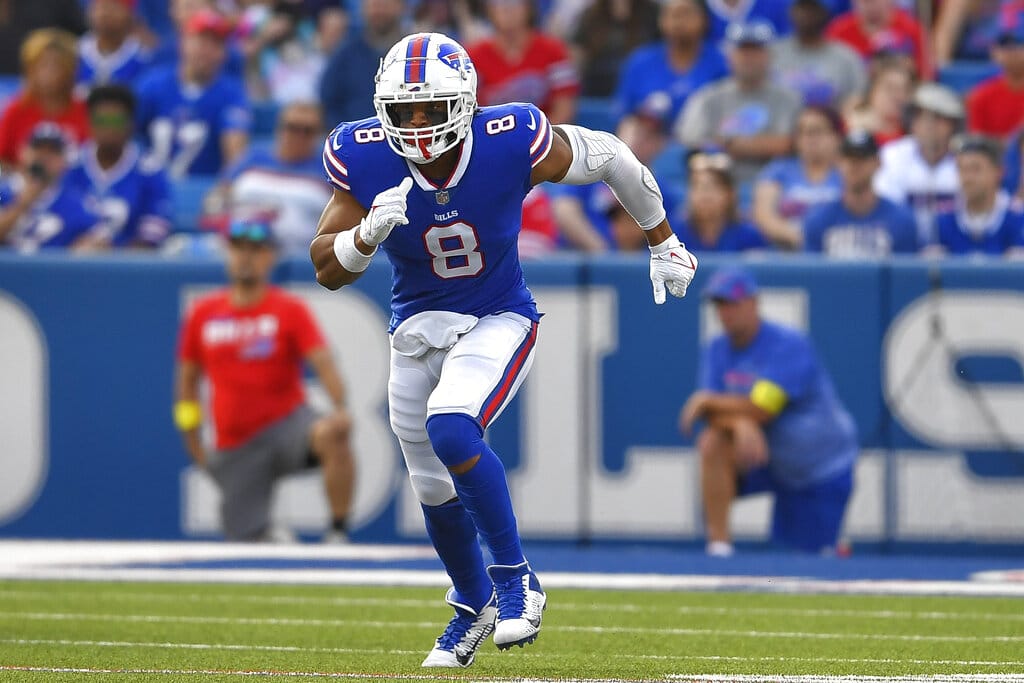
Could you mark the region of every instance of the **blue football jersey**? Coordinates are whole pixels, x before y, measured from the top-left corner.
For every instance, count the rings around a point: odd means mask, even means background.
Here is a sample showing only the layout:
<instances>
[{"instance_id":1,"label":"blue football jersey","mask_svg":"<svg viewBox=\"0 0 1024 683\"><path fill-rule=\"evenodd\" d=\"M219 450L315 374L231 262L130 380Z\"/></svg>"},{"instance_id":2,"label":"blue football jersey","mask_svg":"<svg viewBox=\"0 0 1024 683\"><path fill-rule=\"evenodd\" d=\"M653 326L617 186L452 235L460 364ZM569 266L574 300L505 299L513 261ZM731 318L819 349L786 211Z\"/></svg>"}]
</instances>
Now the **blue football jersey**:
<instances>
[{"instance_id":1,"label":"blue football jersey","mask_svg":"<svg viewBox=\"0 0 1024 683\"><path fill-rule=\"evenodd\" d=\"M129 37L120 48L111 54L105 55L99 51L95 35L89 32L79 40L79 62L76 82L86 90L96 85L107 84L118 84L133 86L151 64L151 53L134 37Z\"/></svg>"},{"instance_id":2,"label":"blue football jersey","mask_svg":"<svg viewBox=\"0 0 1024 683\"><path fill-rule=\"evenodd\" d=\"M723 41L729 25L736 23L743 24L759 21L770 23L777 36L789 34L792 28L789 16L789 2L781 2L777 0L747 0L737 3L733 6L712 0L707 3L708 26L706 39L716 42ZM825 5L835 4L826 0Z\"/></svg>"},{"instance_id":3,"label":"blue football jersey","mask_svg":"<svg viewBox=\"0 0 1024 683\"><path fill-rule=\"evenodd\" d=\"M126 246L142 244L155 246L162 242L170 231L173 209L169 182L165 173L151 162L143 158L137 145L129 144L119 162L109 170L102 169L96 161L95 144L89 143L81 150L79 163L69 169L64 182L82 195L89 210L103 217L105 230L114 246Z\"/></svg>"},{"instance_id":4,"label":"blue football jersey","mask_svg":"<svg viewBox=\"0 0 1024 683\"><path fill-rule=\"evenodd\" d=\"M629 114L642 112L659 117L665 129L670 129L691 95L701 87L729 76L729 68L725 55L718 47L706 42L700 49L689 69L681 72L672 66L668 47L663 42L635 49L623 64L615 96L614 113L617 120Z\"/></svg>"},{"instance_id":5,"label":"blue football jersey","mask_svg":"<svg viewBox=\"0 0 1024 683\"><path fill-rule=\"evenodd\" d=\"M166 67L147 75L138 86L137 128L156 163L167 168L170 176L174 178L196 175L217 175L222 169L221 135L229 131L249 131L251 114L242 81L222 73L204 88L181 83L176 68Z\"/></svg>"},{"instance_id":6,"label":"blue football jersey","mask_svg":"<svg viewBox=\"0 0 1024 683\"><path fill-rule=\"evenodd\" d=\"M424 176L416 165L392 151L377 117L339 125L330 135L324 147L324 164L330 184L353 195L365 207L370 207L375 196L411 176L415 183L407 198L409 224L395 228L381 246L393 266L391 330L412 315L432 309L479 316L511 311L535 321L539 320L536 306L524 280L517 247L524 198L531 188L530 173L548 154L554 133L545 115L532 104L515 103L478 109L470 132L461 144L458 162L448 180L438 183Z\"/></svg>"},{"instance_id":7,"label":"blue football jersey","mask_svg":"<svg viewBox=\"0 0 1024 683\"><path fill-rule=\"evenodd\" d=\"M70 247L79 239L101 224L101 218L85 208L82 196L66 183L61 184L44 192L27 213L22 216L7 240L10 245L23 252L31 252L41 249ZM21 179L16 176L0 184L0 208L16 201L20 191Z\"/></svg>"},{"instance_id":8,"label":"blue football jersey","mask_svg":"<svg viewBox=\"0 0 1024 683\"><path fill-rule=\"evenodd\" d=\"M818 205L807 214L804 224L805 250L824 253L831 257L852 259L861 258L881 258L900 253L914 253L919 249L917 226L913 215L907 208L880 197L874 209L864 215L854 214L847 210L841 198Z\"/></svg>"},{"instance_id":9,"label":"blue football jersey","mask_svg":"<svg viewBox=\"0 0 1024 683\"><path fill-rule=\"evenodd\" d=\"M992 211L988 215L976 216L968 215L962 203L958 201L957 210L938 214L937 219L938 242L948 253L961 255L974 254L1001 255L1011 250L1024 247L1024 214L1005 191L1000 191Z\"/></svg>"}]
</instances>

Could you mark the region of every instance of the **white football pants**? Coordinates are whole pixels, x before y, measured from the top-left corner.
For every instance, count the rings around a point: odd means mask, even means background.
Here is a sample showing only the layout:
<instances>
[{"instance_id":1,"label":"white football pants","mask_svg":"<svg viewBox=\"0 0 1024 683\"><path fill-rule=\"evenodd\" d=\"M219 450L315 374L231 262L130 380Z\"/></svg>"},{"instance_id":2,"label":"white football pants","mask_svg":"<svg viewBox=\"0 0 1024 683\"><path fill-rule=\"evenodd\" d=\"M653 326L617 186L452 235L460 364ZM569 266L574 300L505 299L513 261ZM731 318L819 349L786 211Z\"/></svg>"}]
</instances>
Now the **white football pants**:
<instances>
[{"instance_id":1,"label":"white football pants","mask_svg":"<svg viewBox=\"0 0 1024 683\"><path fill-rule=\"evenodd\" d=\"M400 443L415 494L424 505L440 505L457 496L449 472L433 451L426 430L426 421L430 416L446 413L464 414L475 420L484 428L497 418L515 395L532 366L538 324L520 315L506 312L481 318L473 328L458 337L454 345L446 349L430 348L415 357L399 354L392 344L390 375L388 389L390 424Z\"/></svg>"}]
</instances>

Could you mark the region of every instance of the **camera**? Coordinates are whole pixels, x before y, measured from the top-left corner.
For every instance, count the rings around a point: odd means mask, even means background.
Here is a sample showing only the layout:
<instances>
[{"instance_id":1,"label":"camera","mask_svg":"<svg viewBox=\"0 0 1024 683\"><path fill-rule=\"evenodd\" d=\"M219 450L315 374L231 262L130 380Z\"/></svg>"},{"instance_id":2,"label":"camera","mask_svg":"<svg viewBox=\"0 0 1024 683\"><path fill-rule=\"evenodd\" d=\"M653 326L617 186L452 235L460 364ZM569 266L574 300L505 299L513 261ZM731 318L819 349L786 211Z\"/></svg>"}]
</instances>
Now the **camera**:
<instances>
[{"instance_id":1,"label":"camera","mask_svg":"<svg viewBox=\"0 0 1024 683\"><path fill-rule=\"evenodd\" d=\"M28 165L27 171L28 175L34 179L44 182L49 181L50 177L48 172L44 164L38 161L34 161Z\"/></svg>"}]
</instances>

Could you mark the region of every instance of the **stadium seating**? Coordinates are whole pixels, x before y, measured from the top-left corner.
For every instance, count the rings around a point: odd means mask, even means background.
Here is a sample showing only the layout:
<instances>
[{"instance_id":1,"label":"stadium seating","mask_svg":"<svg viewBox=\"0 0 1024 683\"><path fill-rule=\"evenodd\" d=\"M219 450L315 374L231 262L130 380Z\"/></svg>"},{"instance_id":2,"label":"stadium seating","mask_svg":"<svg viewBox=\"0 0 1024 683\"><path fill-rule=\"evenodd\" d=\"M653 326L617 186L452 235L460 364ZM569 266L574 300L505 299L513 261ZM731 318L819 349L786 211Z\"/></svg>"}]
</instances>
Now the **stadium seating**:
<instances>
[{"instance_id":1,"label":"stadium seating","mask_svg":"<svg viewBox=\"0 0 1024 683\"><path fill-rule=\"evenodd\" d=\"M576 124L596 130L614 131L616 122L613 111L613 104L610 98L584 98L579 99L577 105Z\"/></svg>"},{"instance_id":2,"label":"stadium seating","mask_svg":"<svg viewBox=\"0 0 1024 683\"><path fill-rule=\"evenodd\" d=\"M252 103L252 113L253 117L251 133L253 138L266 138L272 136L275 128L276 122L280 109L280 105L272 101Z\"/></svg>"},{"instance_id":3,"label":"stadium seating","mask_svg":"<svg viewBox=\"0 0 1024 683\"><path fill-rule=\"evenodd\" d=\"M175 181L172 186L173 200L174 232L196 232L200 229L198 221L202 212L203 200L208 191L212 188L216 181L215 177L196 176Z\"/></svg>"},{"instance_id":4,"label":"stadium seating","mask_svg":"<svg viewBox=\"0 0 1024 683\"><path fill-rule=\"evenodd\" d=\"M998 66L988 62L954 62L939 70L937 81L955 90L960 94L964 94L980 82L996 74L999 70Z\"/></svg>"}]
</instances>

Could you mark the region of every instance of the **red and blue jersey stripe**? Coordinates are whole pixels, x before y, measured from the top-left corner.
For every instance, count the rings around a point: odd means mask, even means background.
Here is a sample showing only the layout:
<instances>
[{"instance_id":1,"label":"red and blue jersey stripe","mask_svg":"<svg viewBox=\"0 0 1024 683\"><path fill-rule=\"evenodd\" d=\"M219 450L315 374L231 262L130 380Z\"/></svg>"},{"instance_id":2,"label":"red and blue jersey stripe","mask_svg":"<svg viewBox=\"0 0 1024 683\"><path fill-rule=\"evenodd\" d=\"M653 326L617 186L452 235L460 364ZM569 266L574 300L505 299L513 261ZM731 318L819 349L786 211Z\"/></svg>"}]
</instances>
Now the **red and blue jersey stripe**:
<instances>
[{"instance_id":1,"label":"red and blue jersey stripe","mask_svg":"<svg viewBox=\"0 0 1024 683\"><path fill-rule=\"evenodd\" d=\"M348 179L348 168L333 148L332 141L337 133L330 135L325 143L322 156L324 169L331 184L345 191L352 191Z\"/></svg>"},{"instance_id":2,"label":"red and blue jersey stripe","mask_svg":"<svg viewBox=\"0 0 1024 683\"><path fill-rule=\"evenodd\" d=\"M427 52L429 41L429 36L425 35L413 37L407 45L405 71L405 83L423 83L425 79L425 68Z\"/></svg>"},{"instance_id":3,"label":"red and blue jersey stripe","mask_svg":"<svg viewBox=\"0 0 1024 683\"><path fill-rule=\"evenodd\" d=\"M529 332L514 354L512 360L506 367L495 389L489 394L477 419L482 428L486 428L490 421L499 413L501 408L508 398L519 377L525 368L527 360L534 349L538 330L538 323L533 321Z\"/></svg>"},{"instance_id":4,"label":"red and blue jersey stripe","mask_svg":"<svg viewBox=\"0 0 1024 683\"><path fill-rule=\"evenodd\" d=\"M535 124L537 129L529 147L531 169L541 162L547 155L551 148L553 131L547 117L540 111L540 121Z\"/></svg>"}]
</instances>

